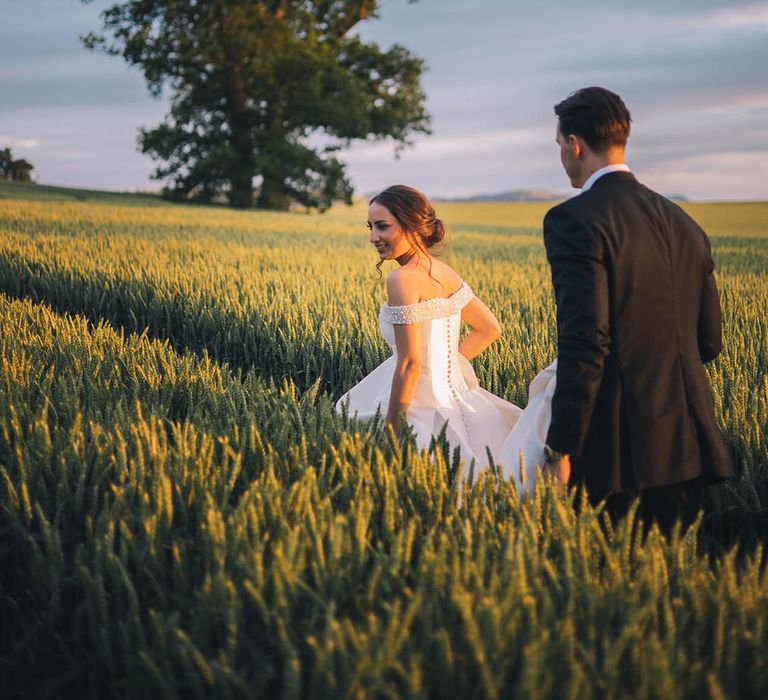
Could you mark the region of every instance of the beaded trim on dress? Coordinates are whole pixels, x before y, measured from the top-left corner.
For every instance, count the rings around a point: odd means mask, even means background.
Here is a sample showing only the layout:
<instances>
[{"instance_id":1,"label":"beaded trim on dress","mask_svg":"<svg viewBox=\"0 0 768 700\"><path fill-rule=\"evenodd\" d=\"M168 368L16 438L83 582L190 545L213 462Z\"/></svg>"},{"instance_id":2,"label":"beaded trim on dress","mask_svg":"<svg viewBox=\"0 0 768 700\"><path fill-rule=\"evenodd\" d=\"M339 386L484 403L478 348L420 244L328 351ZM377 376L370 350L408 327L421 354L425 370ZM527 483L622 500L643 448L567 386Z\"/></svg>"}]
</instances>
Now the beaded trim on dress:
<instances>
[{"instance_id":1,"label":"beaded trim on dress","mask_svg":"<svg viewBox=\"0 0 768 700\"><path fill-rule=\"evenodd\" d=\"M461 287L448 297L439 297L412 304L396 306L390 306L386 302L382 307L380 314L380 319L396 325L419 323L443 317L451 316L458 312L472 300L474 294L466 282L462 282Z\"/></svg>"}]
</instances>

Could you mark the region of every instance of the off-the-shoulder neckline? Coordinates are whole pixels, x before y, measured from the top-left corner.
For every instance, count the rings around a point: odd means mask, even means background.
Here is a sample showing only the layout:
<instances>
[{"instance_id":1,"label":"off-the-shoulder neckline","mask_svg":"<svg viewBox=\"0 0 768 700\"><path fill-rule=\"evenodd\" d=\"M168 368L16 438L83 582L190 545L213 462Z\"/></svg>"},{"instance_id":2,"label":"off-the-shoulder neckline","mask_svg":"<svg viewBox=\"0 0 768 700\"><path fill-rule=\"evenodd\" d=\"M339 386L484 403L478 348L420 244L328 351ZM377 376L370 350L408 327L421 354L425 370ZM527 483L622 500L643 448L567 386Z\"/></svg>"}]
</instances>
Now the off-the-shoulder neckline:
<instances>
[{"instance_id":1,"label":"off-the-shoulder neckline","mask_svg":"<svg viewBox=\"0 0 768 700\"><path fill-rule=\"evenodd\" d=\"M466 288L468 288L468 284L463 280L462 281L460 287L456 290L446 297L435 297L410 304L390 306L388 302L384 302L383 306L392 309L408 309L436 302L442 302L449 301Z\"/></svg>"}]
</instances>

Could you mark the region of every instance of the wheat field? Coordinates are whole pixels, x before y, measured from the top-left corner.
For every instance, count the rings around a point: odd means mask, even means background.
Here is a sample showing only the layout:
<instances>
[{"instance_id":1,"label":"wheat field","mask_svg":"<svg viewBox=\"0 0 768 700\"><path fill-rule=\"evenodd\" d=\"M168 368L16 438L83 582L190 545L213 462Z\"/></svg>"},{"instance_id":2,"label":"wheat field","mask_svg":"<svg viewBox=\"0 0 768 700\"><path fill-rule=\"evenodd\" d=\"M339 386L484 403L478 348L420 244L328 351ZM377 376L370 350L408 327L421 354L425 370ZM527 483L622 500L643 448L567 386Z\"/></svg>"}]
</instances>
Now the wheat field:
<instances>
[{"instance_id":1,"label":"wheat field","mask_svg":"<svg viewBox=\"0 0 768 700\"><path fill-rule=\"evenodd\" d=\"M696 527L668 542L654 529L643 542L631 519L612 529L597 507L575 508L543 483L526 499L493 473L472 474L443 443L431 454L419 454L407 439L393 443L379 424L365 425L333 412L334 400L388 355L376 323L384 292L367 238L363 203L324 214L240 212L215 207L171 206L153 198L0 184L0 697L144 698L582 698L759 697L768 694L768 578L765 549L768 521L768 203L684 205L711 235L724 314L724 352L708 369L720 424L740 477L711 491ZM474 362L481 386L523 406L530 380L555 357L554 303L539 228L547 204L443 204L437 210L449 227L444 255L501 320L503 337Z\"/></svg>"}]
</instances>

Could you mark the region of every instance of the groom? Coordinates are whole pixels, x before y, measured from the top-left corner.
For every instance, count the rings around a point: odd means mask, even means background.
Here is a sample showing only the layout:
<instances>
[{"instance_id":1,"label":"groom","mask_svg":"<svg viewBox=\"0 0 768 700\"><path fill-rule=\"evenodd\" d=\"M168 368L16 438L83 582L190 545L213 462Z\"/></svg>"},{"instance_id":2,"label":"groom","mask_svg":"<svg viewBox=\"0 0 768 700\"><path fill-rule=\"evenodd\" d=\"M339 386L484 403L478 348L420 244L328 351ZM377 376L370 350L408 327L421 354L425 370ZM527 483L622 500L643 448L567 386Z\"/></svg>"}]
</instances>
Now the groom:
<instances>
[{"instance_id":1,"label":"groom","mask_svg":"<svg viewBox=\"0 0 768 700\"><path fill-rule=\"evenodd\" d=\"M680 208L638 182L623 159L630 128L630 114L620 97L607 89L592 86L577 91L555 106L561 161L573 187L582 189L580 194L550 209L544 220L544 237L557 302L558 358L556 384L547 439L545 469L562 483L583 484L592 502L607 498L607 511L620 518L635 498L640 498L640 512L668 532L677 517L690 518L695 512L701 487L732 474L715 416L713 399L703 364L713 360L721 350L721 313L707 234Z\"/></svg>"}]
</instances>

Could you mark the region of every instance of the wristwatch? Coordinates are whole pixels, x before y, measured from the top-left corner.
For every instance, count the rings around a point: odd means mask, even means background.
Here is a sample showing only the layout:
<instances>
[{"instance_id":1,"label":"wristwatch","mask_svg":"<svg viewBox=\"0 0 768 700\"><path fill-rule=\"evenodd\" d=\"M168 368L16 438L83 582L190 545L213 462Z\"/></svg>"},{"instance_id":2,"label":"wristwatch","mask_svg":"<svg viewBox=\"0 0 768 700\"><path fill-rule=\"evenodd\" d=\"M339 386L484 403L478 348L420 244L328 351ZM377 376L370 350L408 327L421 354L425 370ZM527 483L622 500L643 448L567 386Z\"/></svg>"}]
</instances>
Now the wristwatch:
<instances>
[{"instance_id":1,"label":"wristwatch","mask_svg":"<svg viewBox=\"0 0 768 700\"><path fill-rule=\"evenodd\" d=\"M545 444L544 447L545 462L549 464L550 463L554 463L559 461L565 457L567 453L555 451L549 445Z\"/></svg>"}]
</instances>

